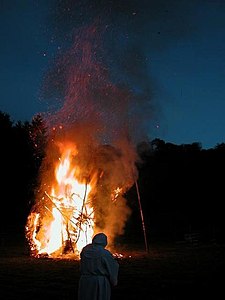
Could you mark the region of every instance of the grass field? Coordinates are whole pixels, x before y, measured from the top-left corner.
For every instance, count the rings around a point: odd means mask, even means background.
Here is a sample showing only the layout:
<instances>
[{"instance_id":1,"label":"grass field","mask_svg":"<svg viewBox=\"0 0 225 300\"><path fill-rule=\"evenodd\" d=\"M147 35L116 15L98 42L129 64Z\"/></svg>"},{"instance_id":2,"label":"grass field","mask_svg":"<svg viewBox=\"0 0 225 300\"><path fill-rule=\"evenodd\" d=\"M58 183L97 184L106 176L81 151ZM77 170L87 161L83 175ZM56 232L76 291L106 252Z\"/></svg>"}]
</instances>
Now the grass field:
<instances>
[{"instance_id":1,"label":"grass field","mask_svg":"<svg viewBox=\"0 0 225 300\"><path fill-rule=\"evenodd\" d=\"M159 244L150 245L149 253L139 250L137 246L124 246L121 252L125 257L118 259L120 265L118 286L112 290L112 300L129 299L145 299L160 300L171 299L169 300L203 299L211 297L211 299L225 299L224 282L225 258L225 246L216 244L210 245L199 245L194 247L185 243L163 244ZM26 247L15 245L2 245L0 248L0 299L5 300L19 299L28 300L47 299L64 300L77 299L77 291L79 276L79 261L70 259L31 258L29 255Z\"/></svg>"}]
</instances>

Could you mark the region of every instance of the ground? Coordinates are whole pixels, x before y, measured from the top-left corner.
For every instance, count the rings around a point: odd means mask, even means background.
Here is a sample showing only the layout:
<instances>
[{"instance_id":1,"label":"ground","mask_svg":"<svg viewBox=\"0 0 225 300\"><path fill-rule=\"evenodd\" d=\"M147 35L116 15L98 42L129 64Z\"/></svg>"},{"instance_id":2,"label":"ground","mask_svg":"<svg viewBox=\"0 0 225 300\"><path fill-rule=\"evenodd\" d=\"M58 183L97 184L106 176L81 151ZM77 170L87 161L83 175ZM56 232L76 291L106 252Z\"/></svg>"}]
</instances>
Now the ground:
<instances>
[{"instance_id":1,"label":"ground","mask_svg":"<svg viewBox=\"0 0 225 300\"><path fill-rule=\"evenodd\" d=\"M148 253L137 245L121 247L121 252L124 256L118 259L120 265L118 286L112 289L112 300L128 299L171 300L202 299L211 297L213 299L224 299L225 294L223 286L223 276L225 264L225 245L211 244L193 245L185 243L177 243L160 243L150 244ZM16 299L31 300L43 299L66 300L77 300L77 291L79 276L79 260L66 259L34 258L30 257L26 247L15 245L6 245L2 244L0 248L0 298L3 300L12 300Z\"/></svg>"}]
</instances>

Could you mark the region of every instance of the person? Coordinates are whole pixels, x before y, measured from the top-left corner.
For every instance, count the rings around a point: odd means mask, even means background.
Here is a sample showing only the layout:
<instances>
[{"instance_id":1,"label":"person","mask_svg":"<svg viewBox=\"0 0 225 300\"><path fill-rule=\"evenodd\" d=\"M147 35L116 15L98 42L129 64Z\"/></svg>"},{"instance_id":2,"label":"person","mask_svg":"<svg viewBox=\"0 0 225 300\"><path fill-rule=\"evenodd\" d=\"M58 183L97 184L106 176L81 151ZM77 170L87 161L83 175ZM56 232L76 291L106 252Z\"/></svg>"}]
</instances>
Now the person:
<instances>
[{"instance_id":1,"label":"person","mask_svg":"<svg viewBox=\"0 0 225 300\"><path fill-rule=\"evenodd\" d=\"M105 249L107 245L107 236L103 233L98 233L92 238L92 243L85 246L82 250L80 254L80 275L78 291L78 300L110 300L111 296L111 288L116 286L118 282L118 277L119 265L117 261L113 256L109 250Z\"/></svg>"}]
</instances>

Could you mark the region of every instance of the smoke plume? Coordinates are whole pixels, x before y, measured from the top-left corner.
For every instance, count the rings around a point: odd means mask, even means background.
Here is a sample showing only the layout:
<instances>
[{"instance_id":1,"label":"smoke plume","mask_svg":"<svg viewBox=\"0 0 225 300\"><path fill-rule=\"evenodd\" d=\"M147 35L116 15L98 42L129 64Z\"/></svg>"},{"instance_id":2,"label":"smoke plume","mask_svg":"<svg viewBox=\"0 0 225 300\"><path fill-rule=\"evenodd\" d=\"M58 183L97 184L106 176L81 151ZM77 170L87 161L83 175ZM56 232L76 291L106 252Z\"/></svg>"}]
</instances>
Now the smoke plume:
<instances>
[{"instance_id":1,"label":"smoke plume","mask_svg":"<svg viewBox=\"0 0 225 300\"><path fill-rule=\"evenodd\" d=\"M95 222L97 230L105 231L112 242L116 235L123 234L126 221L131 212L123 195L134 183L138 177L136 163L139 159L136 150L136 143L146 136L146 123L150 123L154 111L152 96L154 89L154 82L149 74L143 43L143 38L157 41L152 49L162 49L168 40L166 28L172 29L175 38L185 33L185 26L176 27L167 2L159 0L156 5L153 1L69 1L56 1L57 6L52 16L54 31L54 40L62 44L44 79L43 91L43 98L51 100L52 108L44 115L50 129L50 138L45 160L42 167L43 186L47 178L51 178L54 171L49 167L60 154L60 145L71 143L77 151L74 160L81 171L79 175L81 180L95 178L94 187L91 196L91 200L95 209ZM157 28L158 21L161 19L167 15L165 26ZM119 196L112 202L112 196L116 189L121 189ZM176 14L182 8L177 0ZM158 37L160 33L165 37L160 43ZM151 32L146 31L150 25L155 29ZM180 24L185 24L184 19L179 19Z\"/></svg>"}]
</instances>

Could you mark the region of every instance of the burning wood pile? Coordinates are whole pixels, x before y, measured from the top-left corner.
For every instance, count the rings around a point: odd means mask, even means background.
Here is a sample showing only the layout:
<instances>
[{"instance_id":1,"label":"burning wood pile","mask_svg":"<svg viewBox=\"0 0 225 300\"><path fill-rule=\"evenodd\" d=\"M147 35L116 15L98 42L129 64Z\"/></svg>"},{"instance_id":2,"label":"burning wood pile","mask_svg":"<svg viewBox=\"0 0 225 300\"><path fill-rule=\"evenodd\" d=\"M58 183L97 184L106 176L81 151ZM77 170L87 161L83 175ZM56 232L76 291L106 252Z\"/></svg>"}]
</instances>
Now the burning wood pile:
<instances>
[{"instance_id":1,"label":"burning wood pile","mask_svg":"<svg viewBox=\"0 0 225 300\"><path fill-rule=\"evenodd\" d=\"M47 151L46 159L42 168L40 188L37 194L37 200L28 218L26 228L26 234L30 247L31 255L35 257L78 257L81 250L87 243L90 243L94 234L100 231L105 231L109 238L109 246L113 247L113 241L116 236L123 234L125 223L130 214L130 211L123 196L124 192L134 183L134 172L124 164L129 156L109 145L90 147L88 152L82 154L82 150L78 146L66 140L61 140L55 137L51 141Z\"/></svg>"}]
</instances>

